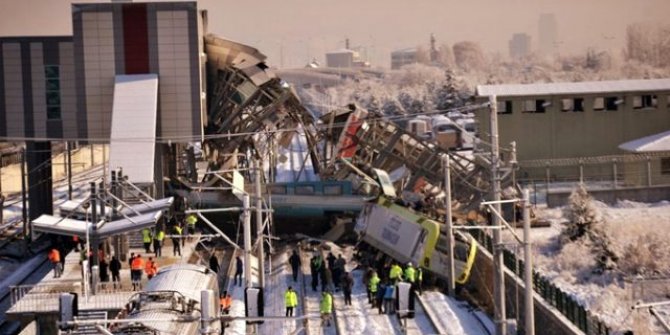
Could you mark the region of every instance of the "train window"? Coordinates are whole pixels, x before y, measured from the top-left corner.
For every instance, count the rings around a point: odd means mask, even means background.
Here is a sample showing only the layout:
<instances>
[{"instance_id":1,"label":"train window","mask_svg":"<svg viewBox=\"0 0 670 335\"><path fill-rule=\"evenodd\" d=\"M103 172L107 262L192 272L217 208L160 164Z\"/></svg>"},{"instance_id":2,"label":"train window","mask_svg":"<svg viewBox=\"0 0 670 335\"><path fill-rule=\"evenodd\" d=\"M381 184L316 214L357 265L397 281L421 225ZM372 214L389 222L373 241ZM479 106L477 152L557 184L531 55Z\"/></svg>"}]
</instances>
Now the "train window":
<instances>
[{"instance_id":1,"label":"train window","mask_svg":"<svg viewBox=\"0 0 670 335\"><path fill-rule=\"evenodd\" d=\"M312 185L308 186L296 186L295 189L295 194L298 195L311 195L315 194L314 186L310 186Z\"/></svg>"},{"instance_id":2,"label":"train window","mask_svg":"<svg viewBox=\"0 0 670 335\"><path fill-rule=\"evenodd\" d=\"M341 185L325 185L323 189L323 194L326 195L341 195L343 194L342 187Z\"/></svg>"},{"instance_id":3,"label":"train window","mask_svg":"<svg viewBox=\"0 0 670 335\"><path fill-rule=\"evenodd\" d=\"M286 186L280 185L273 185L268 187L269 193L274 194L286 194Z\"/></svg>"}]
</instances>

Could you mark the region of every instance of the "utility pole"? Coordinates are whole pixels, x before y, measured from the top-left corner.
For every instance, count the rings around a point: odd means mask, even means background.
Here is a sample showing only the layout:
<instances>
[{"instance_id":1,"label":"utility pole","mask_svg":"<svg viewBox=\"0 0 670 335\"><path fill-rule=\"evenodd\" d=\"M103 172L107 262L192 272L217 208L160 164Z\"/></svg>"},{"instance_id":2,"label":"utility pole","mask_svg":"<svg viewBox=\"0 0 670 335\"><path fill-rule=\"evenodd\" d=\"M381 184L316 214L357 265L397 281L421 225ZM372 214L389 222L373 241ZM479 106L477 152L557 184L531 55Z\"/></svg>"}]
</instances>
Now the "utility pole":
<instances>
[{"instance_id":1,"label":"utility pole","mask_svg":"<svg viewBox=\"0 0 670 335\"><path fill-rule=\"evenodd\" d=\"M524 189L523 194L523 215L524 223L523 227L524 233L524 270L525 292L525 335L535 335L534 318L534 306L533 291L532 260L530 234L531 223L530 220L530 194L528 189Z\"/></svg>"},{"instance_id":2,"label":"utility pole","mask_svg":"<svg viewBox=\"0 0 670 335\"><path fill-rule=\"evenodd\" d=\"M250 198L248 194L244 194L243 199L243 220L244 254L244 262L245 270L244 268L245 286L247 288L252 287L253 281L252 283L251 262L251 234L250 211Z\"/></svg>"},{"instance_id":3,"label":"utility pole","mask_svg":"<svg viewBox=\"0 0 670 335\"><path fill-rule=\"evenodd\" d=\"M259 279L260 287L265 287L265 276L264 269L265 271L264 260L264 245L263 222L262 196L261 173L261 164L260 160L255 160L255 171L256 203L256 225L257 229L258 249L259 271Z\"/></svg>"},{"instance_id":4,"label":"utility pole","mask_svg":"<svg viewBox=\"0 0 670 335\"><path fill-rule=\"evenodd\" d=\"M71 145L69 141L67 141L66 144L66 148L67 166L66 164L68 183L68 200L72 200L73 187L72 186L72 166Z\"/></svg>"},{"instance_id":5,"label":"utility pole","mask_svg":"<svg viewBox=\"0 0 670 335\"><path fill-rule=\"evenodd\" d=\"M448 268L449 288L449 292L453 297L455 294L455 279L454 256L454 245L453 224L452 219L451 196L450 162L450 155L445 155L443 159L443 167L445 175L445 195L446 193L445 202L445 218L447 233L447 250L449 254L447 268Z\"/></svg>"},{"instance_id":6,"label":"utility pole","mask_svg":"<svg viewBox=\"0 0 670 335\"><path fill-rule=\"evenodd\" d=\"M27 207L27 203L26 172L26 150L24 146L21 155L21 181L22 203L22 209L23 231L24 239L27 239L28 235L28 218Z\"/></svg>"},{"instance_id":7,"label":"utility pole","mask_svg":"<svg viewBox=\"0 0 670 335\"><path fill-rule=\"evenodd\" d=\"M504 264L503 255L501 229L493 229L493 256L494 278L494 291L495 311L494 316L497 335L507 335L505 292ZM492 200L494 203L494 209L501 214L501 207L500 203L501 195L501 190L499 170L499 142L497 112L497 97L494 95L489 97L490 119L491 164ZM495 227L500 227L500 220L497 215L492 215L492 221L490 224Z\"/></svg>"}]
</instances>

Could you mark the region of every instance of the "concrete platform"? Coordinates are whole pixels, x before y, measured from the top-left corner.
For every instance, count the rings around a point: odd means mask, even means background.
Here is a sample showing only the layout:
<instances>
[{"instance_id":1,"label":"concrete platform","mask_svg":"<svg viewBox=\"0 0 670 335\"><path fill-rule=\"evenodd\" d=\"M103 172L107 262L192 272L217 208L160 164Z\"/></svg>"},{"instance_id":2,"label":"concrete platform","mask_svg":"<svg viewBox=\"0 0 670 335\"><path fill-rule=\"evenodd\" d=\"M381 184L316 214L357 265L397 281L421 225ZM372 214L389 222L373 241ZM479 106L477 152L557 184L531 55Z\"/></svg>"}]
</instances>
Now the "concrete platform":
<instances>
[{"instance_id":1,"label":"concrete platform","mask_svg":"<svg viewBox=\"0 0 670 335\"><path fill-rule=\"evenodd\" d=\"M73 251L66 256L63 272L60 278L54 278L54 273L52 269L44 279L35 285L31 285L12 287L11 292L12 307L6 313L8 318L20 320L40 314L55 314L58 310L58 298L61 293L68 292L78 293L80 311L100 311L117 312L125 306L129 299L137 291L132 291L132 285L130 279L130 271L128 262L122 262L122 269L120 273L121 282L116 288L111 282L105 283L100 283L97 288L98 294L85 296L84 292L79 252ZM198 237L194 237L182 247L182 256L173 256L171 240L166 239L162 251L162 257L156 258L153 253L145 253L143 249L131 248L130 252L141 255L146 260L152 256L157 263L158 268L179 263L188 263L193 257L197 257L194 251L197 244ZM143 274L142 287L147 283L147 277Z\"/></svg>"}]
</instances>

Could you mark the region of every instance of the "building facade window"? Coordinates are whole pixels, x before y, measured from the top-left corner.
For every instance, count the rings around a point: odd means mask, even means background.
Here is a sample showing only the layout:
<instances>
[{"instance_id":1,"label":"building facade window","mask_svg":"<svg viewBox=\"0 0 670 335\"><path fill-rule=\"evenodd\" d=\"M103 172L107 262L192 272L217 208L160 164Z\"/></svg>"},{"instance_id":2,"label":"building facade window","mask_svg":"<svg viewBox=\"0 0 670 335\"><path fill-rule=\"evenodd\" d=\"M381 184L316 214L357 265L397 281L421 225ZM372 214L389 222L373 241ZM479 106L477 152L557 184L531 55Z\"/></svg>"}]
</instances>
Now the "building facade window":
<instances>
[{"instance_id":1,"label":"building facade window","mask_svg":"<svg viewBox=\"0 0 670 335\"><path fill-rule=\"evenodd\" d=\"M670 158L661 158L661 174L664 175L670 175Z\"/></svg>"},{"instance_id":2,"label":"building facade window","mask_svg":"<svg viewBox=\"0 0 670 335\"><path fill-rule=\"evenodd\" d=\"M46 94L46 104L47 120L57 120L61 119L60 80L59 65L45 65L44 70L45 68Z\"/></svg>"},{"instance_id":3,"label":"building facade window","mask_svg":"<svg viewBox=\"0 0 670 335\"><path fill-rule=\"evenodd\" d=\"M523 112L526 113L535 113L536 111L536 104L535 100L524 100L523 103Z\"/></svg>"},{"instance_id":4,"label":"building facade window","mask_svg":"<svg viewBox=\"0 0 670 335\"><path fill-rule=\"evenodd\" d=\"M497 102L498 114L512 114L513 110L512 109L512 101L508 100L504 100L506 101L499 101Z\"/></svg>"},{"instance_id":5,"label":"building facade window","mask_svg":"<svg viewBox=\"0 0 670 335\"><path fill-rule=\"evenodd\" d=\"M614 111L618 110L618 105L622 103L623 103L623 98L619 99L618 97L614 97L610 96L605 98L605 110L610 111Z\"/></svg>"},{"instance_id":6,"label":"building facade window","mask_svg":"<svg viewBox=\"0 0 670 335\"><path fill-rule=\"evenodd\" d=\"M583 112L584 110L584 99L582 98L567 98L561 100L561 111L566 112Z\"/></svg>"},{"instance_id":7,"label":"building facade window","mask_svg":"<svg viewBox=\"0 0 670 335\"><path fill-rule=\"evenodd\" d=\"M657 96L655 95L641 95L639 96L634 96L633 99L633 108L636 109L652 109L657 107Z\"/></svg>"},{"instance_id":8,"label":"building facade window","mask_svg":"<svg viewBox=\"0 0 670 335\"><path fill-rule=\"evenodd\" d=\"M593 110L596 111L601 111L605 109L605 99L602 97L595 97L593 103Z\"/></svg>"},{"instance_id":9,"label":"building facade window","mask_svg":"<svg viewBox=\"0 0 670 335\"><path fill-rule=\"evenodd\" d=\"M523 103L523 113L544 113L546 112L546 108L550 103L543 99L538 99L536 100L525 100Z\"/></svg>"}]
</instances>

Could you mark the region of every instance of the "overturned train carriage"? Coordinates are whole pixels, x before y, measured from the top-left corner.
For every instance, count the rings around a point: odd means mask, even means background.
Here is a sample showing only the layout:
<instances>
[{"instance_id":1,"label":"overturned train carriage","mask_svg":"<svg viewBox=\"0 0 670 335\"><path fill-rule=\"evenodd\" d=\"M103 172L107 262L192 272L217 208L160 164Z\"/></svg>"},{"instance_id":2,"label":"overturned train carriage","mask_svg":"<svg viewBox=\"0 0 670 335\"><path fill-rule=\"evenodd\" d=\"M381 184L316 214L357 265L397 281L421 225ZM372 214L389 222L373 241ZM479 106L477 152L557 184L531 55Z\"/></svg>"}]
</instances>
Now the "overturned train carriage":
<instances>
[{"instance_id":1,"label":"overturned train carriage","mask_svg":"<svg viewBox=\"0 0 670 335\"><path fill-rule=\"evenodd\" d=\"M393 201L380 196L375 202L370 202L360 214L355 228L363 241L400 262L418 264L423 268L443 279L448 279L448 251L446 247L446 234L443 230L444 226L438 222L417 214L402 206L393 203ZM477 250L477 244L469 235L457 234L454 252L456 282L460 284L467 282L474 262Z\"/></svg>"},{"instance_id":2,"label":"overturned train carriage","mask_svg":"<svg viewBox=\"0 0 670 335\"><path fill-rule=\"evenodd\" d=\"M218 308L216 304L219 293L217 275L206 267L202 266L186 264L180 264L167 267L160 270L148 283L145 291L137 293L131 297L121 317L132 322L113 324L110 328L114 334L150 334L154 335L173 334L200 334L201 320L203 305L201 301L201 291L210 289L213 293L214 310L205 311L206 315L217 315ZM211 331L219 332L222 328L219 319L209 322L207 326Z\"/></svg>"}]
</instances>

